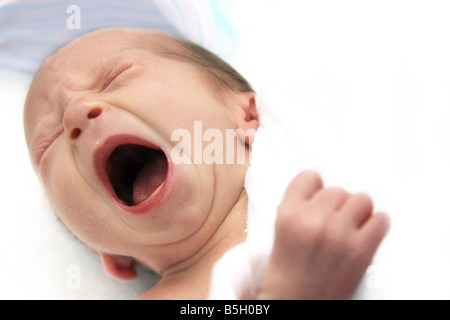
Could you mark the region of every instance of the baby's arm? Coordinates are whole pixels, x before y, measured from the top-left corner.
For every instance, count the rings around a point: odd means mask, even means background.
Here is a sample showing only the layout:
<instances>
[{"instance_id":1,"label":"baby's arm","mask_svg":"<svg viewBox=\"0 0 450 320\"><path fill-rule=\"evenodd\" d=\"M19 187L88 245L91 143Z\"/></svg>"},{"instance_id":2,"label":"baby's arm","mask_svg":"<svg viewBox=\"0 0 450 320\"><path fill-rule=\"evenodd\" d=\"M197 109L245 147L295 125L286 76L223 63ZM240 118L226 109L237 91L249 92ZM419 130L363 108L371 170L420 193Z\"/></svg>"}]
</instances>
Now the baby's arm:
<instances>
[{"instance_id":1,"label":"baby's arm","mask_svg":"<svg viewBox=\"0 0 450 320\"><path fill-rule=\"evenodd\" d=\"M275 240L267 272L258 298L263 299L348 299L352 298L380 243L388 231L389 221L385 214L372 214L372 200L364 194L350 194L340 188L324 188L320 176L314 172L308 171L300 174L291 182L278 209Z\"/></svg>"}]
</instances>

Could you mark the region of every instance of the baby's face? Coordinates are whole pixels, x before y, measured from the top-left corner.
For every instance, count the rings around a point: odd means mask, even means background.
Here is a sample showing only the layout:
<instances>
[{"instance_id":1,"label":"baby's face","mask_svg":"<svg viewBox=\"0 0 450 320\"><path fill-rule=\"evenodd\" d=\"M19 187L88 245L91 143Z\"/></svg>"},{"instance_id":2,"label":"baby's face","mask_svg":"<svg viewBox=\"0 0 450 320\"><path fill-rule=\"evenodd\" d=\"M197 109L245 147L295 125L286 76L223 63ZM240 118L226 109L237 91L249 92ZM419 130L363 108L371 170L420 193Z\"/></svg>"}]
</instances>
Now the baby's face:
<instances>
[{"instance_id":1,"label":"baby's face","mask_svg":"<svg viewBox=\"0 0 450 320\"><path fill-rule=\"evenodd\" d=\"M203 131L212 128L222 131L235 128L235 120L230 109L230 99L222 98L213 90L202 73L189 64L160 57L146 48L140 33L116 30L93 33L78 39L51 56L40 69L29 91L24 114L25 134L33 164L51 203L63 223L84 242L98 251L139 258L150 250L164 259L172 254L168 249L182 242L186 257L198 250L217 228L243 190L246 165L223 165L199 163L175 164L170 155L179 141L172 141L172 133L179 128L187 129L194 137L194 122L201 120Z\"/></svg>"}]
</instances>

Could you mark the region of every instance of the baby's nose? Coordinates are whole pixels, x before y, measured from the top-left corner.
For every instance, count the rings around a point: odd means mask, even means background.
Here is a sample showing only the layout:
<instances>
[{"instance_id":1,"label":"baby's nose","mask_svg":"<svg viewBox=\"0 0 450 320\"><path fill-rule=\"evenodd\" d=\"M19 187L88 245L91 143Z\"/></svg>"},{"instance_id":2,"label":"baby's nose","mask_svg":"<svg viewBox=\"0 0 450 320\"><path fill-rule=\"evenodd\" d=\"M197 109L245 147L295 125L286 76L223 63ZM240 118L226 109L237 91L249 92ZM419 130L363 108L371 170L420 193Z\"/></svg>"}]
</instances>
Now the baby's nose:
<instances>
[{"instance_id":1,"label":"baby's nose","mask_svg":"<svg viewBox=\"0 0 450 320\"><path fill-rule=\"evenodd\" d=\"M64 115L63 124L64 122L64 127L69 139L73 141L77 140L89 127L94 119L97 119L104 112L104 108L98 104L92 104L79 101L78 102L74 102L67 106Z\"/></svg>"}]
</instances>

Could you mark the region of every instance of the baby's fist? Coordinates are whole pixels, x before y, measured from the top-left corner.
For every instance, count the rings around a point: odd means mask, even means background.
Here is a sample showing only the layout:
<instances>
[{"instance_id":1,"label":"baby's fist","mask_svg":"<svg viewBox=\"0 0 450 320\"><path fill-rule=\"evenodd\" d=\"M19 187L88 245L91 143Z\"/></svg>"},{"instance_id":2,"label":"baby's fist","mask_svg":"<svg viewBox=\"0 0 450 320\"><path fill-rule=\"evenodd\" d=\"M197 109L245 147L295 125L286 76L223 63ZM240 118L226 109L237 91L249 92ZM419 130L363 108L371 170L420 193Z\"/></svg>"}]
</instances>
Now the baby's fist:
<instances>
[{"instance_id":1,"label":"baby's fist","mask_svg":"<svg viewBox=\"0 0 450 320\"><path fill-rule=\"evenodd\" d=\"M278 209L275 240L271 258L261 293L260 298L297 299L346 299L351 298L371 261L375 252L388 230L388 217L384 214L373 214L372 200L366 194L351 194L340 188L325 188L319 175L312 171L305 171L294 178L288 187Z\"/></svg>"}]
</instances>

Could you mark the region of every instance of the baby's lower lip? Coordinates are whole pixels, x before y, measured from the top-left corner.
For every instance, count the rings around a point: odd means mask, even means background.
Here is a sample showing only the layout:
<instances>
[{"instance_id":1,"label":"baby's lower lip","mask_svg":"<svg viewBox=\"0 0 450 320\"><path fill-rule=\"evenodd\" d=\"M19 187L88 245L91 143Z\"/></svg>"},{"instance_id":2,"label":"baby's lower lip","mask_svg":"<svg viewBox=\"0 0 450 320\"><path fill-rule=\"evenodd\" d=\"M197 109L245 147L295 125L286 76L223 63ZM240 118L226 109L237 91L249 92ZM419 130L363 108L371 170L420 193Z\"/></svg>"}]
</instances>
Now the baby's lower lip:
<instances>
[{"instance_id":1,"label":"baby's lower lip","mask_svg":"<svg viewBox=\"0 0 450 320\"><path fill-rule=\"evenodd\" d=\"M105 142L98 146L94 154L95 171L102 182L113 201L123 210L133 214L147 214L151 211L155 212L157 207L159 207L171 183L173 174L171 162L167 152L164 152L163 148L141 138L127 135L117 135L106 139ZM106 167L107 159L117 147L123 145L136 145L146 147L150 149L159 150L163 152L166 157L167 163L167 172L164 180L159 187L155 189L149 197L145 200L136 205L128 205L118 197L110 181Z\"/></svg>"}]
</instances>

